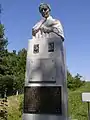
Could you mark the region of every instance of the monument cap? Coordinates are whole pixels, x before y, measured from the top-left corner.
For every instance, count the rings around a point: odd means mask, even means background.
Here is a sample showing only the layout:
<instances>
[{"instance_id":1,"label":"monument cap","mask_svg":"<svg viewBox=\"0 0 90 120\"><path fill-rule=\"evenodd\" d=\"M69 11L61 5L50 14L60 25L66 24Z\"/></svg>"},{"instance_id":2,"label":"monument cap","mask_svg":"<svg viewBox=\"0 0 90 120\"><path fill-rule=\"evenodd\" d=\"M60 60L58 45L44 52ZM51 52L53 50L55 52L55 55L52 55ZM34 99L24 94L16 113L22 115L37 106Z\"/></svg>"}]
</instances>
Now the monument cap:
<instances>
[{"instance_id":1,"label":"monument cap","mask_svg":"<svg viewBox=\"0 0 90 120\"><path fill-rule=\"evenodd\" d=\"M47 9L48 8L50 12L51 10L51 9L50 5L45 3L41 3L39 6L39 11L41 14L42 10L43 9Z\"/></svg>"}]
</instances>

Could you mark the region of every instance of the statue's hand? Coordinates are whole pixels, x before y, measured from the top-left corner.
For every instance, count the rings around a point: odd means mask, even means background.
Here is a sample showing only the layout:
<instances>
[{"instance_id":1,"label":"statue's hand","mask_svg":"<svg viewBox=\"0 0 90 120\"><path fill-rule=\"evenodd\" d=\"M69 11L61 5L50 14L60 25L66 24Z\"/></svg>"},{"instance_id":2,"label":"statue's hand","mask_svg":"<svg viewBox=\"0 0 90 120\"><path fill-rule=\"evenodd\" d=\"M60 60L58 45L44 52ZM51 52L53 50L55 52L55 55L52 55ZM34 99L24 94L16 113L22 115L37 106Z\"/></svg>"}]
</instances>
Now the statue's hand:
<instances>
[{"instance_id":1,"label":"statue's hand","mask_svg":"<svg viewBox=\"0 0 90 120\"><path fill-rule=\"evenodd\" d=\"M35 36L36 36L36 33L40 30L38 29L32 29L32 35Z\"/></svg>"},{"instance_id":2,"label":"statue's hand","mask_svg":"<svg viewBox=\"0 0 90 120\"><path fill-rule=\"evenodd\" d=\"M50 33L51 31L52 30L48 28L44 26L45 27L40 28L41 34L44 32L45 33Z\"/></svg>"}]
</instances>

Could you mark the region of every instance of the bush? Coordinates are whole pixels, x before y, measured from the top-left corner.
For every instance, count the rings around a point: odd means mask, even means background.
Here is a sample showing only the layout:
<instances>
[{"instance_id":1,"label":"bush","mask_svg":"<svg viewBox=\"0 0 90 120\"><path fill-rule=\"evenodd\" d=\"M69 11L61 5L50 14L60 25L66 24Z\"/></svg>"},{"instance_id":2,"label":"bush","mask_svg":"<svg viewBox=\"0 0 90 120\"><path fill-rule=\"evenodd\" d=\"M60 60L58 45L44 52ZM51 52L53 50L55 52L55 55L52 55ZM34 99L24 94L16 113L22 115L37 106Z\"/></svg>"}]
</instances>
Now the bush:
<instances>
[{"instance_id":1,"label":"bush","mask_svg":"<svg viewBox=\"0 0 90 120\"><path fill-rule=\"evenodd\" d=\"M84 85L85 83L86 82L81 80L81 78L83 77L78 74L74 77L72 77L72 76L68 71L67 78L67 85L70 90L75 90L80 87Z\"/></svg>"}]
</instances>

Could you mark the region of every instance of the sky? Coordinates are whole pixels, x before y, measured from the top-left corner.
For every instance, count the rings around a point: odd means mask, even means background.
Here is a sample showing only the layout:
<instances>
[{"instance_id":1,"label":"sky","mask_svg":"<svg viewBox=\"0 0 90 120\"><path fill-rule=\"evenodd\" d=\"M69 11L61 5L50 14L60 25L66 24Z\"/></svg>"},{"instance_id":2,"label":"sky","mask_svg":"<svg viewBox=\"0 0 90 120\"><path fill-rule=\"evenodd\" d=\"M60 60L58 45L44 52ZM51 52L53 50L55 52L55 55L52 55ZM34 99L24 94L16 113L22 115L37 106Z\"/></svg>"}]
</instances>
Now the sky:
<instances>
[{"instance_id":1,"label":"sky","mask_svg":"<svg viewBox=\"0 0 90 120\"><path fill-rule=\"evenodd\" d=\"M64 28L65 38L65 43L64 41L66 52L66 63L69 70L72 74L72 75L76 75L78 73L83 76L84 79L90 81L90 0L0 0L0 4L2 5L3 11L2 9L2 14L0 18L5 27L5 34L8 39L9 44L8 46L8 50L10 51L14 50L18 51L22 49L22 48L26 48L27 50L28 43L28 39L31 39L32 37L31 32L32 28L41 18L41 16L38 10L38 7L41 2L42 2L50 4L52 10L51 11L51 15L55 18L61 21L62 24Z\"/></svg>"}]
</instances>

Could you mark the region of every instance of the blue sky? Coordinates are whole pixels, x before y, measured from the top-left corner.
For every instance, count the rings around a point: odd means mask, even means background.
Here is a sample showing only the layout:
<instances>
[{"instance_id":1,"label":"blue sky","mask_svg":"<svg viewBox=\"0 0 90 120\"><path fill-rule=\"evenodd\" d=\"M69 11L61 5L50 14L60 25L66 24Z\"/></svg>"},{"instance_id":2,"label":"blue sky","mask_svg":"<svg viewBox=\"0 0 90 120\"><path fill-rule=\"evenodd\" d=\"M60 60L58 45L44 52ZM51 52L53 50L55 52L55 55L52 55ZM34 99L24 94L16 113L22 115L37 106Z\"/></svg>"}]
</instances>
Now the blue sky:
<instances>
[{"instance_id":1,"label":"blue sky","mask_svg":"<svg viewBox=\"0 0 90 120\"><path fill-rule=\"evenodd\" d=\"M65 35L65 41L66 55L66 59L67 65L71 73L74 75L77 73L81 74L86 80L90 80L90 0L0 0L3 9L1 18L2 22L5 26L5 31L6 37L8 37L9 44L8 47L9 51L16 50L18 51L23 48L27 48L28 44L28 39L31 39L31 30L34 24L41 19L41 17L38 10L38 7L41 1L42 2L49 3L51 6L52 10L51 12L52 16L61 21L64 27Z\"/></svg>"}]
</instances>

